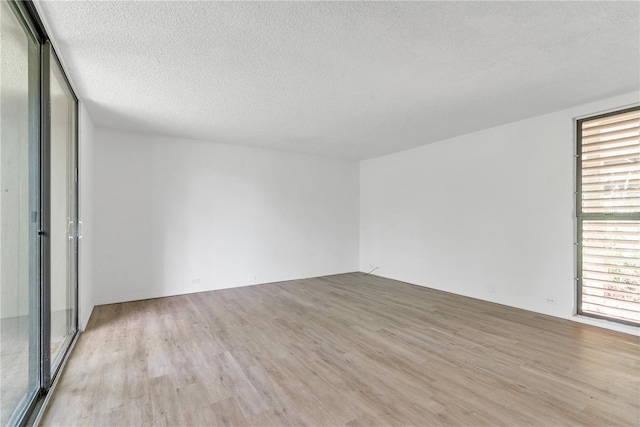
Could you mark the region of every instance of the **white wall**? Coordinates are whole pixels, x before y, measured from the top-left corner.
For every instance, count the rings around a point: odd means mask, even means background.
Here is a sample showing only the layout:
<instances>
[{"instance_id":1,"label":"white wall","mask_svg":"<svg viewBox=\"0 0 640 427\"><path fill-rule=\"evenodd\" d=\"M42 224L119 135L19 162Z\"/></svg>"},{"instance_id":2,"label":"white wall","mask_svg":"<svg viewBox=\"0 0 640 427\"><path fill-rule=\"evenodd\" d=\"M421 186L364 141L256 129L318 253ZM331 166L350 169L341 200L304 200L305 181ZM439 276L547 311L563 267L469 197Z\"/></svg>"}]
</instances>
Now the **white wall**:
<instances>
[{"instance_id":1,"label":"white wall","mask_svg":"<svg viewBox=\"0 0 640 427\"><path fill-rule=\"evenodd\" d=\"M334 160L288 153L177 138L96 128L94 198L93 227L93 279L95 303L101 304L354 271L358 269L359 162Z\"/></svg>"},{"instance_id":2,"label":"white wall","mask_svg":"<svg viewBox=\"0 0 640 427\"><path fill-rule=\"evenodd\" d=\"M575 151L574 118L637 103L640 97L635 93L481 131L379 158L363 161L361 165L360 269L365 272L379 266L374 274L463 295L570 319L575 312L574 251L574 157Z\"/></svg>"},{"instance_id":3,"label":"white wall","mask_svg":"<svg viewBox=\"0 0 640 427\"><path fill-rule=\"evenodd\" d=\"M93 153L95 141L95 130L94 125L82 101L79 101L78 120L79 129L78 133L79 181L79 220L83 222L80 231L82 237L79 242L79 290L78 294L79 320L79 329L84 330L87 324L94 305L92 274L93 266L93 234L92 230L94 194L93 182L94 170L94 160Z\"/></svg>"}]
</instances>

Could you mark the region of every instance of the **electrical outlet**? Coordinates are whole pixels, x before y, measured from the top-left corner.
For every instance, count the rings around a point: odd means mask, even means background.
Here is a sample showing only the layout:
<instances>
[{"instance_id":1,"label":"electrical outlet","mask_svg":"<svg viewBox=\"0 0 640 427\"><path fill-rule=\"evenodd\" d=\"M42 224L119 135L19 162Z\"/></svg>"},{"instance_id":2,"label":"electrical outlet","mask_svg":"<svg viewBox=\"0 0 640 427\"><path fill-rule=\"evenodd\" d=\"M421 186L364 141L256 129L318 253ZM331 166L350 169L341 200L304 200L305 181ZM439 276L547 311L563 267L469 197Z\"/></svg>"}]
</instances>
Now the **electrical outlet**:
<instances>
[{"instance_id":1,"label":"electrical outlet","mask_svg":"<svg viewBox=\"0 0 640 427\"><path fill-rule=\"evenodd\" d=\"M487 285L486 290L489 293L493 293L494 291L494 287L490 286L488 286Z\"/></svg>"},{"instance_id":2,"label":"electrical outlet","mask_svg":"<svg viewBox=\"0 0 640 427\"><path fill-rule=\"evenodd\" d=\"M200 278L193 278L192 280L192 284L199 284L200 282Z\"/></svg>"},{"instance_id":3,"label":"electrical outlet","mask_svg":"<svg viewBox=\"0 0 640 427\"><path fill-rule=\"evenodd\" d=\"M546 298L546 303L555 305L556 303L556 299L552 298Z\"/></svg>"}]
</instances>

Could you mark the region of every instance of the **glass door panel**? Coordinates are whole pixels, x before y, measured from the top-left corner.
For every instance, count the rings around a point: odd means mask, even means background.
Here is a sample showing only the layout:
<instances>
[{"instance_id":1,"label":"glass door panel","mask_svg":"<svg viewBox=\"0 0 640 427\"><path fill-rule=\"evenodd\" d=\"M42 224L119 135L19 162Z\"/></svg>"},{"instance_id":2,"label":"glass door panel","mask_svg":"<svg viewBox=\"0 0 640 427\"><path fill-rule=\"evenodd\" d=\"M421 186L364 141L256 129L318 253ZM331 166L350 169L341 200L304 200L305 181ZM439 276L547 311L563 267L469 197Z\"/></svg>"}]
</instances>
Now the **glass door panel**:
<instances>
[{"instance_id":1,"label":"glass door panel","mask_svg":"<svg viewBox=\"0 0 640 427\"><path fill-rule=\"evenodd\" d=\"M37 13L30 3L0 0L0 344L0 425L23 425L46 394L77 331L77 102L42 27L38 24Z\"/></svg>"},{"instance_id":2,"label":"glass door panel","mask_svg":"<svg viewBox=\"0 0 640 427\"><path fill-rule=\"evenodd\" d=\"M39 247L38 227L39 223L39 46L27 30L12 5L4 1L0 1L0 138L0 391L1 396L0 425L16 424L34 400L40 386L39 365Z\"/></svg>"},{"instance_id":3,"label":"glass door panel","mask_svg":"<svg viewBox=\"0 0 640 427\"><path fill-rule=\"evenodd\" d=\"M77 329L76 317L77 253L77 235L76 230L77 218L76 173L76 102L57 61L54 54L50 51L50 149L50 279L51 283L50 296L51 329L50 334L51 374L52 378Z\"/></svg>"}]
</instances>

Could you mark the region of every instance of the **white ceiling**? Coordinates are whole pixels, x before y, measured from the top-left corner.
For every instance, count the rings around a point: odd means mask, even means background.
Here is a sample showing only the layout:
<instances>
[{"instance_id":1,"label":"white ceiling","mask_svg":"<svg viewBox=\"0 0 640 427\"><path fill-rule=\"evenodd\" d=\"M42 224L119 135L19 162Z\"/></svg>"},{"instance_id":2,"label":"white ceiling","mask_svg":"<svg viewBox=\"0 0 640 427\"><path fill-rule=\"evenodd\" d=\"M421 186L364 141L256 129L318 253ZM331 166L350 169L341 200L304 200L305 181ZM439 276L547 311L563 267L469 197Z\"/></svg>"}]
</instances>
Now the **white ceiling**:
<instances>
[{"instance_id":1,"label":"white ceiling","mask_svg":"<svg viewBox=\"0 0 640 427\"><path fill-rule=\"evenodd\" d=\"M102 126L353 159L371 158L473 131L640 89L640 2L312 2L56 1L37 4L78 93L96 124Z\"/></svg>"}]
</instances>

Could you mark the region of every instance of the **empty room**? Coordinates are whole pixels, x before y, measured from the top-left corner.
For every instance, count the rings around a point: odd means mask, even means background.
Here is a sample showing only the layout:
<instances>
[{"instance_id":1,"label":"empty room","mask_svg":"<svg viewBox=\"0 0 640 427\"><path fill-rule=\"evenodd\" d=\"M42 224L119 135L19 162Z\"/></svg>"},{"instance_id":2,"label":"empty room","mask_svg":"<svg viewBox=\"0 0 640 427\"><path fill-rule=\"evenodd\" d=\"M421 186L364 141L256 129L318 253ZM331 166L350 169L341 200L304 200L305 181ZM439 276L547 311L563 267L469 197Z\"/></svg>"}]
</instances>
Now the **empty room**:
<instances>
[{"instance_id":1,"label":"empty room","mask_svg":"<svg viewBox=\"0 0 640 427\"><path fill-rule=\"evenodd\" d=\"M640 426L640 1L425 1L421 2L205 1L0 1L0 424L10 426L599 426Z\"/></svg>"}]
</instances>

